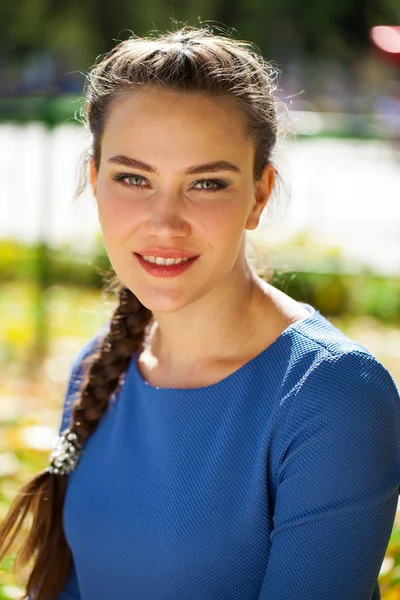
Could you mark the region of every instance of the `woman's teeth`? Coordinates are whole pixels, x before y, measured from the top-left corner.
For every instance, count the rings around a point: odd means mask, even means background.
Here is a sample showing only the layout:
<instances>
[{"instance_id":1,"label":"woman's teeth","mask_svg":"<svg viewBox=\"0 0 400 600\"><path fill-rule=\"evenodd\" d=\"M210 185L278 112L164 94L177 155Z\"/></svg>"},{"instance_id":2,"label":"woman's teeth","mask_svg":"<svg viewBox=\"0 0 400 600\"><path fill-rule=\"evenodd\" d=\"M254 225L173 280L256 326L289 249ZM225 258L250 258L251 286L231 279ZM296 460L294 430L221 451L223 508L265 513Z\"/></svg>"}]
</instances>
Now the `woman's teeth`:
<instances>
[{"instance_id":1,"label":"woman's teeth","mask_svg":"<svg viewBox=\"0 0 400 600\"><path fill-rule=\"evenodd\" d=\"M165 258L150 256L144 256L141 258L143 258L147 261L156 264L163 265L167 265L178 264L189 260L189 258Z\"/></svg>"}]
</instances>

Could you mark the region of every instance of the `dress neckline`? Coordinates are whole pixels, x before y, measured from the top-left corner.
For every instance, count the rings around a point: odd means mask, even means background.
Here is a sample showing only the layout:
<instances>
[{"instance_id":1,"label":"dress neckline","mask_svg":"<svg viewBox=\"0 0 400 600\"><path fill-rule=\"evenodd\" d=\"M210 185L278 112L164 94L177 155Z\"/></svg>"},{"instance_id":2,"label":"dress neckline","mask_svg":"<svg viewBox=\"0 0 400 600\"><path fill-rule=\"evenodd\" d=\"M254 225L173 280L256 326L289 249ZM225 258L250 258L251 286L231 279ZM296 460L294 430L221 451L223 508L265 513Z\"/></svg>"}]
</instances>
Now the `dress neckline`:
<instances>
[{"instance_id":1,"label":"dress neckline","mask_svg":"<svg viewBox=\"0 0 400 600\"><path fill-rule=\"evenodd\" d=\"M138 386L146 393L159 394L163 393L170 394L179 394L184 395L190 393L194 394L217 390L219 387L223 387L232 382L243 373L243 371L248 369L267 355L274 352L289 334L297 330L301 330L304 325L315 319L321 318L320 313L312 306L306 303L298 302L311 314L288 325L274 341L252 358L237 369L219 381L206 386L186 388L163 387L151 385L143 376L138 366L139 350L132 358L130 371L132 369Z\"/></svg>"}]
</instances>

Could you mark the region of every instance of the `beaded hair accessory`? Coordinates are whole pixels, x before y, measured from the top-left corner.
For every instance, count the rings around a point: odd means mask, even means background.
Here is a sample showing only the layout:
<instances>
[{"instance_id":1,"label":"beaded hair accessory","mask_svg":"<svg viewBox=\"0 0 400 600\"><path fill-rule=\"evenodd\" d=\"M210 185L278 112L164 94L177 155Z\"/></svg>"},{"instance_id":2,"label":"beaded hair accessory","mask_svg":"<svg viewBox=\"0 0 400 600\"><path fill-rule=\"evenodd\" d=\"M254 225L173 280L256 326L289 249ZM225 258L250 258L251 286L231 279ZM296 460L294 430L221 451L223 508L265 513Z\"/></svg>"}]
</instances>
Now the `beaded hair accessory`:
<instances>
[{"instance_id":1,"label":"beaded hair accessory","mask_svg":"<svg viewBox=\"0 0 400 600\"><path fill-rule=\"evenodd\" d=\"M82 447L75 432L68 428L66 429L56 438L52 453L50 455L49 459L51 464L48 468L48 471L53 474L66 475L73 471L77 465L82 452Z\"/></svg>"}]
</instances>

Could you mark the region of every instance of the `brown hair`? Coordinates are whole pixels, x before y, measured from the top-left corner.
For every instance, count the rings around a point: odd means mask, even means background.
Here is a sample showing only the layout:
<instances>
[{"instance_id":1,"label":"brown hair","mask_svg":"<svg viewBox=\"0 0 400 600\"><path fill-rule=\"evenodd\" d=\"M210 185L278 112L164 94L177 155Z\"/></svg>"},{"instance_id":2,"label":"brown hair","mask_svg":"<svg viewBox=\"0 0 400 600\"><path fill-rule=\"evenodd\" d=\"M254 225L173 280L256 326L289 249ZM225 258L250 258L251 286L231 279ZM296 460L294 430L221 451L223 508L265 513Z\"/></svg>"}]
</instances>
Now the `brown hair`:
<instances>
[{"instance_id":1,"label":"brown hair","mask_svg":"<svg viewBox=\"0 0 400 600\"><path fill-rule=\"evenodd\" d=\"M259 178L266 164L270 163L278 132L277 101L274 95L276 72L251 45L219 35L215 35L207 29L186 27L175 32L147 38L132 37L118 44L93 67L87 78L83 115L92 135L92 155L98 168L100 163L102 134L106 125L111 103L121 94L134 91L138 85L153 85L177 89L186 92L198 92L215 96L223 95L234 97L245 114L249 132L255 144L254 177ZM17 569L33 559L33 567L26 586L26 595L33 594L36 600L54 600L63 588L72 564L72 556L63 531L63 507L68 481L67 476L51 473L46 469L22 487L0 528L0 560L10 548L23 526L27 516L31 516L29 532L17 555L16 565ZM111 318L109 330L92 354L86 367L78 398L73 407L70 428L76 433L81 444L94 432L107 409L110 397L117 389L133 355L141 347L147 326L152 318L152 313L120 282L119 287L119 304Z\"/></svg>"}]
</instances>

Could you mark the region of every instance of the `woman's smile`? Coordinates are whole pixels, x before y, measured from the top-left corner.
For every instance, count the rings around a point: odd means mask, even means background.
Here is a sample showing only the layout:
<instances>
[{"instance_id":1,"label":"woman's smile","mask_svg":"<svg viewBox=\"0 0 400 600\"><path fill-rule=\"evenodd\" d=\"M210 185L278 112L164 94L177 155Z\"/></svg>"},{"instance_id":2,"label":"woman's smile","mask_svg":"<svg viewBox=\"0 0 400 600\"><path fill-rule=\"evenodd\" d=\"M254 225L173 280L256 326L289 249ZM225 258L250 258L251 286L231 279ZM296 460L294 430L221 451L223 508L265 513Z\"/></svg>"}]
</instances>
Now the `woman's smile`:
<instances>
[{"instance_id":1,"label":"woman's smile","mask_svg":"<svg viewBox=\"0 0 400 600\"><path fill-rule=\"evenodd\" d=\"M144 257L139 254L135 253L135 255L139 263L146 272L153 276L164 278L175 277L187 271L199 257L175 259L163 259L159 257Z\"/></svg>"}]
</instances>

